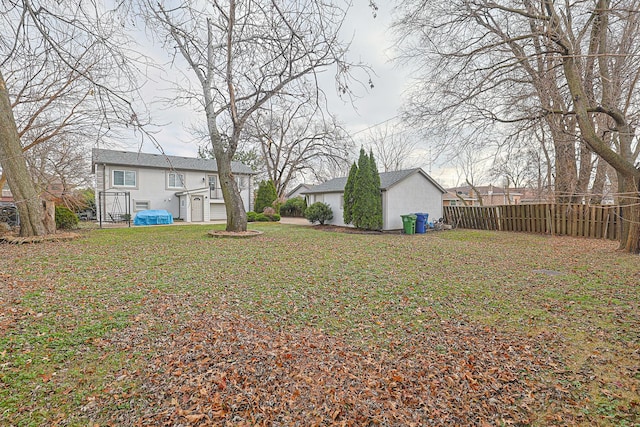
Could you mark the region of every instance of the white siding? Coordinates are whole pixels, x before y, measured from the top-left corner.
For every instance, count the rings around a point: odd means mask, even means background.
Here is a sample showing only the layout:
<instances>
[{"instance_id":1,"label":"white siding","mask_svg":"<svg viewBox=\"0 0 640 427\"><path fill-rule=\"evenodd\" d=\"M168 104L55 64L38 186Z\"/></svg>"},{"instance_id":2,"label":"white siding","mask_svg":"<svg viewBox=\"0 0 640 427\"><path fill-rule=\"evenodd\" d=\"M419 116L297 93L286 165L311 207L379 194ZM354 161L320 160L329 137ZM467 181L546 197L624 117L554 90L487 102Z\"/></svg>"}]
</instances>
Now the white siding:
<instances>
[{"instance_id":1,"label":"white siding","mask_svg":"<svg viewBox=\"0 0 640 427\"><path fill-rule=\"evenodd\" d=\"M343 193L323 193L323 203L329 205L332 210L333 218L328 224L331 224L339 226L344 226L343 211L341 204Z\"/></svg>"},{"instance_id":2,"label":"white siding","mask_svg":"<svg viewBox=\"0 0 640 427\"><path fill-rule=\"evenodd\" d=\"M191 218L190 195L200 194L205 196L204 221L215 219L226 219L226 211L222 199L217 203L210 203L207 176L212 173L204 171L187 171L177 170L184 178L185 188L169 188L168 183L168 169L145 168L126 166L119 166L96 164L96 194L101 191L113 192L120 191L130 193L130 210L133 218L137 212L135 200L148 202L148 209L164 209L171 213L175 219L179 218L189 222ZM136 170L136 187L116 187L112 186L113 170ZM249 211L252 190L250 185L251 179L248 175L244 177L245 187L241 194L245 209ZM175 193L185 193L190 193L178 197ZM109 212L110 207L106 206L106 212ZM181 205L184 199L184 206Z\"/></svg>"},{"instance_id":3,"label":"white siding","mask_svg":"<svg viewBox=\"0 0 640 427\"><path fill-rule=\"evenodd\" d=\"M442 192L435 186L423 175L419 173L414 173L405 179L397 183L393 186L383 193L383 229L388 230L402 229L402 222L401 215L413 213L429 213L429 221L442 217Z\"/></svg>"}]
</instances>

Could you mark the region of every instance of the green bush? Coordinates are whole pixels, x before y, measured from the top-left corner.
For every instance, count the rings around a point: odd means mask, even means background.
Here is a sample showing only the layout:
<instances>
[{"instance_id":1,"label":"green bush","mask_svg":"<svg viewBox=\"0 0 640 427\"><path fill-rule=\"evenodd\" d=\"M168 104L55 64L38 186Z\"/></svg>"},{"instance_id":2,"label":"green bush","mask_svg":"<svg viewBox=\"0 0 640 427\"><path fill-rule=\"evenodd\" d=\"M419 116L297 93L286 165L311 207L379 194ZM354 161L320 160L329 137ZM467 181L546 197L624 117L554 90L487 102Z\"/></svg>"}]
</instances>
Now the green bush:
<instances>
[{"instance_id":1,"label":"green bush","mask_svg":"<svg viewBox=\"0 0 640 427\"><path fill-rule=\"evenodd\" d=\"M310 206L306 209L305 214L306 219L312 223L318 222L322 224L333 219L333 214L330 206L324 203L320 202L316 202Z\"/></svg>"},{"instance_id":2,"label":"green bush","mask_svg":"<svg viewBox=\"0 0 640 427\"><path fill-rule=\"evenodd\" d=\"M258 213L251 211L247 213L247 221L250 222L267 222L272 221L277 222L281 219L280 215L275 213L271 215L267 215L263 213Z\"/></svg>"},{"instance_id":3,"label":"green bush","mask_svg":"<svg viewBox=\"0 0 640 427\"><path fill-rule=\"evenodd\" d=\"M79 221L78 216L69 209L63 206L55 206L55 217L56 227L59 229L73 229L77 228Z\"/></svg>"},{"instance_id":4,"label":"green bush","mask_svg":"<svg viewBox=\"0 0 640 427\"><path fill-rule=\"evenodd\" d=\"M254 207L255 212L260 213L267 207L271 208L273 203L277 198L277 194L275 186L272 180L267 181L261 181L258 189L256 194L255 209Z\"/></svg>"},{"instance_id":5,"label":"green bush","mask_svg":"<svg viewBox=\"0 0 640 427\"><path fill-rule=\"evenodd\" d=\"M303 217L307 206L305 198L300 196L293 198L289 199L282 205L280 209L280 213L282 216L295 217Z\"/></svg>"}]
</instances>

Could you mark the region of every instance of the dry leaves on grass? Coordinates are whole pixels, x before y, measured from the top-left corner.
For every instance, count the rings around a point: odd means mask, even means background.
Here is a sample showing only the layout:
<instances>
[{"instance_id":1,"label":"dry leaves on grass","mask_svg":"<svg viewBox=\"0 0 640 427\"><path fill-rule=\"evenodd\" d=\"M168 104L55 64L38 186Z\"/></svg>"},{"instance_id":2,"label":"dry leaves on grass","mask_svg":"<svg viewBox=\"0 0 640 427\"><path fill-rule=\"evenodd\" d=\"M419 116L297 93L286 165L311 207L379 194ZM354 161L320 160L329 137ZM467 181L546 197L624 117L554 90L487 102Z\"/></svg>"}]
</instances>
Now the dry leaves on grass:
<instances>
[{"instance_id":1,"label":"dry leaves on grass","mask_svg":"<svg viewBox=\"0 0 640 427\"><path fill-rule=\"evenodd\" d=\"M139 426L162 425L298 425L302 426L321 425L359 426L366 425L526 425L543 416L546 424L553 424L553 418L571 424L572 416L563 405L573 406L570 390L556 381L550 382L542 378L541 372L554 372L554 358L540 343L550 342L550 337L507 336L492 329L446 322L436 331L426 331L393 351L374 349L366 351L317 331L288 332L269 329L239 317L203 316L195 319L177 333L159 340L151 346L158 353L142 373L142 393L151 396L141 418L130 422ZM111 414L121 422L124 414Z\"/></svg>"}]
</instances>

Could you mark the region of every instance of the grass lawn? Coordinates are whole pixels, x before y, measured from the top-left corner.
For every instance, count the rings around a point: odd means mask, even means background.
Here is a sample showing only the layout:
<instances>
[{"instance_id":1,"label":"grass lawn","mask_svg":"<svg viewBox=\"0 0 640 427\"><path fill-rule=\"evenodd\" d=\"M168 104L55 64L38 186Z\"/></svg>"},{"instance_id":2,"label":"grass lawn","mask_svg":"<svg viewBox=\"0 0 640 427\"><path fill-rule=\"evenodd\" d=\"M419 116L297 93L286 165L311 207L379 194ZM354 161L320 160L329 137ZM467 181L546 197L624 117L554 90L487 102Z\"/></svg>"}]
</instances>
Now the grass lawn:
<instances>
[{"instance_id":1,"label":"grass lawn","mask_svg":"<svg viewBox=\"0 0 640 427\"><path fill-rule=\"evenodd\" d=\"M275 224L250 224L265 234L251 239L211 239L205 233L216 226L181 226L91 230L75 241L0 246L0 425L446 425L572 425L639 426L640 422L640 257L617 252L615 242L494 232L458 230L412 236L333 233L306 227Z\"/></svg>"}]
</instances>

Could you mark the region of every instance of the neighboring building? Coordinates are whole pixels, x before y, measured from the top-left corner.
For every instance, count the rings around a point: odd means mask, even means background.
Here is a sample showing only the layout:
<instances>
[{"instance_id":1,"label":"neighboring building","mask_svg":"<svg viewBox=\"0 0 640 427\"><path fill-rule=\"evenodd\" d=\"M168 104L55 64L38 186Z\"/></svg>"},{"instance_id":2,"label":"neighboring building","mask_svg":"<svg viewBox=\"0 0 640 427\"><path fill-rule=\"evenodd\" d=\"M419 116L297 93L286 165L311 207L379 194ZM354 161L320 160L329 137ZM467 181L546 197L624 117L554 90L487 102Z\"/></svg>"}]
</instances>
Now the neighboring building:
<instances>
[{"instance_id":1,"label":"neighboring building","mask_svg":"<svg viewBox=\"0 0 640 427\"><path fill-rule=\"evenodd\" d=\"M304 197L305 192L309 190L312 186L307 184L303 183L298 185L292 190L288 193L286 194L286 198L289 199L294 198L299 196Z\"/></svg>"},{"instance_id":2,"label":"neighboring building","mask_svg":"<svg viewBox=\"0 0 640 427\"><path fill-rule=\"evenodd\" d=\"M553 203L555 202L553 192L548 190L544 188L540 189L522 187L520 188L515 188L511 190L517 192L521 194L520 200L520 204L534 204Z\"/></svg>"},{"instance_id":3,"label":"neighboring building","mask_svg":"<svg viewBox=\"0 0 640 427\"><path fill-rule=\"evenodd\" d=\"M479 204L477 198L461 193L457 194L451 191L446 191L448 192L442 195L443 206L475 206Z\"/></svg>"},{"instance_id":4,"label":"neighboring building","mask_svg":"<svg viewBox=\"0 0 640 427\"><path fill-rule=\"evenodd\" d=\"M394 230L401 229L403 225L401 215L413 213L429 213L429 220L442 218L442 196L446 191L421 168L406 170L380 173L382 196L383 230ZM322 184L313 186L303 193L306 195L308 205L318 202L323 202L329 205L333 212L333 219L329 224L344 226L343 214L344 202L343 194L348 177L342 177L333 179Z\"/></svg>"},{"instance_id":5,"label":"neighboring building","mask_svg":"<svg viewBox=\"0 0 640 427\"><path fill-rule=\"evenodd\" d=\"M7 182L5 180L5 183L1 191L0 201L3 202L13 202L13 197Z\"/></svg>"},{"instance_id":6,"label":"neighboring building","mask_svg":"<svg viewBox=\"0 0 640 427\"><path fill-rule=\"evenodd\" d=\"M486 186L477 186L473 187L467 186L451 188L447 189L448 192L464 196L465 197L474 198L478 201L474 205L492 206L501 205L509 205L520 204L522 194L515 190L491 185Z\"/></svg>"},{"instance_id":7,"label":"neighboring building","mask_svg":"<svg viewBox=\"0 0 640 427\"><path fill-rule=\"evenodd\" d=\"M167 210L177 219L181 219L187 222L196 222L226 219L226 211L219 180L216 160L99 149L92 149L92 171L95 175L97 205L101 191L104 195L98 210L98 218L107 221L122 217L123 212L130 212L131 220L138 211L153 209ZM251 202L253 198L252 177L255 173L248 166L232 161L232 171L240 189L242 199L246 210L251 210ZM128 192L128 198L118 196ZM127 210L123 203L129 203Z\"/></svg>"}]
</instances>

